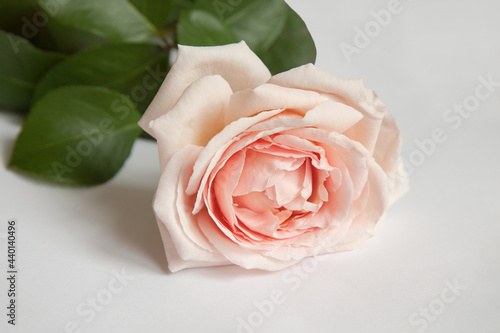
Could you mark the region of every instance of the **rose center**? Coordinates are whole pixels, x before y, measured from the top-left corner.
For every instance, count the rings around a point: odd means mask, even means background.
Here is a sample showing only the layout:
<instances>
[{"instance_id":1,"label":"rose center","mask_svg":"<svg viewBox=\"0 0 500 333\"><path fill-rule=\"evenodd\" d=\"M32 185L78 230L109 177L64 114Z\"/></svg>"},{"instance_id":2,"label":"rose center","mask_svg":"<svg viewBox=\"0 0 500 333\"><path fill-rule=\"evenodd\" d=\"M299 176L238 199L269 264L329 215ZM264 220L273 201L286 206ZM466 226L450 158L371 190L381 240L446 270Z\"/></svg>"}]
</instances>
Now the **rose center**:
<instances>
[{"instance_id":1,"label":"rose center","mask_svg":"<svg viewBox=\"0 0 500 333\"><path fill-rule=\"evenodd\" d=\"M329 195L325 185L330 177L330 172L333 168L326 162L324 152L318 146L315 152L281 144L277 144L267 137L260 140L245 148L238 158L245 157L239 178L232 194L232 204L235 216L242 230L271 237L292 237L316 227L309 222L328 200Z\"/></svg>"}]
</instances>

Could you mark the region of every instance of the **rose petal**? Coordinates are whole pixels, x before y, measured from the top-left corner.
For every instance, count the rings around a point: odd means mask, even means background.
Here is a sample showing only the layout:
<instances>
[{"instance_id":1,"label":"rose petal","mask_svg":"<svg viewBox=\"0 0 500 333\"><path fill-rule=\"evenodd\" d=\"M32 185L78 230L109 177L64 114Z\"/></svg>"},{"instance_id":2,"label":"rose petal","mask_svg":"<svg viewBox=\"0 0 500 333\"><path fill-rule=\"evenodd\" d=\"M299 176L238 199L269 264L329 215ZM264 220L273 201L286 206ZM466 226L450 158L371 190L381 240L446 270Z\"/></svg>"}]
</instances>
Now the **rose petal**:
<instances>
[{"instance_id":1,"label":"rose petal","mask_svg":"<svg viewBox=\"0 0 500 333\"><path fill-rule=\"evenodd\" d=\"M305 174L300 193L301 197L305 199L309 199L311 197L313 190L313 173L312 169L311 162L310 160L306 160L304 164L305 166Z\"/></svg>"},{"instance_id":2,"label":"rose petal","mask_svg":"<svg viewBox=\"0 0 500 333\"><path fill-rule=\"evenodd\" d=\"M371 154L375 150L375 146L378 138L380 129L383 119L383 115L376 117L365 117L359 122L354 126L345 131L344 134L348 137L359 142L365 146Z\"/></svg>"},{"instance_id":3,"label":"rose petal","mask_svg":"<svg viewBox=\"0 0 500 333\"><path fill-rule=\"evenodd\" d=\"M354 79L348 80L337 77L311 64L307 64L276 75L270 78L268 82L274 84L281 86L327 93L335 95L347 101L347 104L352 106L361 112L366 116L370 114L374 116L381 111L377 108L373 107L378 98L373 91L364 87L361 80ZM357 106L366 106L360 110Z\"/></svg>"},{"instance_id":4,"label":"rose petal","mask_svg":"<svg viewBox=\"0 0 500 333\"><path fill-rule=\"evenodd\" d=\"M336 77L326 72L311 64L307 64L273 76L268 82L281 86L322 92L332 94L344 99L346 104L351 106L363 114L363 119L352 128L347 136L362 143L371 152L373 152L382 121L386 113L384 105L373 91L364 87L361 80L347 80Z\"/></svg>"},{"instance_id":5,"label":"rose petal","mask_svg":"<svg viewBox=\"0 0 500 333\"><path fill-rule=\"evenodd\" d=\"M237 92L231 96L228 111L225 118L225 123L227 124L242 117L250 116L258 113L262 111L278 109L290 109L299 110L304 113L318 105L321 101L321 97L318 93L310 91L288 88L283 87L271 84L264 84L254 89L248 89Z\"/></svg>"},{"instance_id":6,"label":"rose petal","mask_svg":"<svg viewBox=\"0 0 500 333\"><path fill-rule=\"evenodd\" d=\"M361 113L353 108L336 102L328 101L323 101L318 105L302 114L304 118L284 116L282 117L275 117L265 121L256 124L249 129L251 131L262 131L278 127L282 127L286 126L290 128L305 127L315 127L323 129L330 132L342 133L357 124L363 117ZM301 114L299 111L297 114Z\"/></svg>"},{"instance_id":7,"label":"rose petal","mask_svg":"<svg viewBox=\"0 0 500 333\"><path fill-rule=\"evenodd\" d=\"M245 208L235 207L234 210L239 220L243 223L250 229L255 232L268 236L272 236L274 232L279 226L280 221L278 217L276 216L269 210L261 212L257 211L250 210Z\"/></svg>"},{"instance_id":8,"label":"rose petal","mask_svg":"<svg viewBox=\"0 0 500 333\"><path fill-rule=\"evenodd\" d=\"M330 209L324 208L317 214L313 217L306 217L304 221L298 219L291 222L291 227L306 227L313 224L318 226L317 232L311 232L316 237L306 240L298 237L293 240L303 246L291 247L277 247L265 252L266 255L280 260L288 260L297 259L312 255L335 252L344 247L344 245L337 245L345 239L346 235L352 232L352 238L361 237L360 242L367 238L362 232L363 227L372 228L363 223L363 218L370 217L365 215L361 218L357 217L363 207L367 206L366 201L369 196L369 183L365 188L359 198L355 203L359 201L359 207L351 205L352 199L352 182L343 182L342 187L335 192L330 194L336 202L326 202ZM373 185L383 192L376 193L383 197L377 198L368 209L375 217L378 222L377 213L383 212L383 206L377 206L377 202L383 202L385 193L383 193L385 186L384 175L380 167L376 168L371 158L370 167L374 167L372 174L372 180L379 178L380 182L374 181ZM351 210L346 211L335 219L330 219L337 214L336 207L347 207ZM343 170L344 179L347 174L347 167L344 165L334 165L341 168L333 170ZM359 225L353 226L353 223L362 221ZM332 183L327 188L333 188Z\"/></svg>"},{"instance_id":9,"label":"rose petal","mask_svg":"<svg viewBox=\"0 0 500 333\"><path fill-rule=\"evenodd\" d=\"M366 165L365 150L364 148L363 152L358 149L361 145L355 145L354 141L350 140L344 135L336 133L330 133L313 128L305 128L301 129L293 129L285 132L300 137L306 137L313 141L324 143L323 147L324 147L328 161L335 164L338 164L339 159L342 159L343 163L349 167L348 174L353 183L354 189L354 200L358 197L362 190L367 179L368 171Z\"/></svg>"},{"instance_id":10,"label":"rose petal","mask_svg":"<svg viewBox=\"0 0 500 333\"><path fill-rule=\"evenodd\" d=\"M222 261L203 261L203 257L198 260L189 260L182 259L179 255L166 226L160 221L158 221L158 225L164 248L167 258L168 267L170 271L174 273L183 269L189 268L217 266L228 265L232 263L226 260L227 259L222 259Z\"/></svg>"},{"instance_id":11,"label":"rose petal","mask_svg":"<svg viewBox=\"0 0 500 333\"><path fill-rule=\"evenodd\" d=\"M329 200L323 203L323 204L319 211L310 219L309 224L300 227L306 227L308 228L315 227L323 229L329 228L343 224L350 223L348 219L352 204L354 195L353 183L349 176L348 167L338 160L338 163L334 163L336 170L340 171L341 176L340 186L338 186L339 179L336 179L337 184L334 183L334 179L330 177L326 179L325 184L328 194ZM336 171L334 175L339 176ZM337 189L334 191L331 189Z\"/></svg>"},{"instance_id":12,"label":"rose petal","mask_svg":"<svg viewBox=\"0 0 500 333\"><path fill-rule=\"evenodd\" d=\"M151 122L151 134L157 138L161 171L163 170L171 156L188 144L203 146L207 144L211 138L224 128L222 118L227 107L229 96L233 93L225 80L219 76L206 76L195 82L186 89L176 105L166 114L159 117L155 120Z\"/></svg>"},{"instance_id":13,"label":"rose petal","mask_svg":"<svg viewBox=\"0 0 500 333\"><path fill-rule=\"evenodd\" d=\"M389 202L388 199L387 177L383 171L373 158L368 160L369 168L370 170L368 182L370 191L365 209L356 217L342 241L335 248L335 252L350 250L355 248L372 236L375 235L381 222Z\"/></svg>"},{"instance_id":14,"label":"rose petal","mask_svg":"<svg viewBox=\"0 0 500 333\"><path fill-rule=\"evenodd\" d=\"M284 261L263 255L257 251L246 249L235 243L226 237L216 226L208 215L202 212L199 219L201 229L215 247L230 261L235 264L248 269L256 268L265 270L274 271L283 269L297 263L298 260L294 260Z\"/></svg>"},{"instance_id":15,"label":"rose petal","mask_svg":"<svg viewBox=\"0 0 500 333\"><path fill-rule=\"evenodd\" d=\"M257 212L261 213L267 211L272 211L279 207L278 206L273 199L268 196L263 192L250 192L249 194L234 197L234 202L236 206L248 209Z\"/></svg>"},{"instance_id":16,"label":"rose petal","mask_svg":"<svg viewBox=\"0 0 500 333\"><path fill-rule=\"evenodd\" d=\"M149 128L149 122L168 112L176 103L187 87L204 76L221 75L228 83L234 92L249 88L253 88L267 81L271 75L267 68L258 57L250 49L242 40L240 43L211 47L196 47L179 45L179 51L175 62L152 102L139 122L140 126L147 132L151 134Z\"/></svg>"},{"instance_id":17,"label":"rose petal","mask_svg":"<svg viewBox=\"0 0 500 333\"><path fill-rule=\"evenodd\" d=\"M177 185L182 179L182 175L189 171L200 151L199 147L189 145L173 156L171 160L160 179L154 202L154 208L165 249L170 271L174 272L184 268L227 264L227 260L210 245L205 239L203 234L200 230L196 231L194 229L197 225L197 217L180 213L183 219L189 219L182 224L178 210L177 203L178 198ZM201 244L212 247L210 251L203 248ZM190 228L185 230L183 224Z\"/></svg>"},{"instance_id":18,"label":"rose petal","mask_svg":"<svg viewBox=\"0 0 500 333\"><path fill-rule=\"evenodd\" d=\"M276 196L276 200L279 205L291 210L299 210L302 206L301 204L297 205L297 202L292 202L295 198L300 197L301 192L304 181L306 170L304 165L298 169L294 171L290 171L286 172L281 182L275 185ZM287 204L292 203L289 205Z\"/></svg>"},{"instance_id":19,"label":"rose petal","mask_svg":"<svg viewBox=\"0 0 500 333\"><path fill-rule=\"evenodd\" d=\"M276 145L264 151L280 156L294 157L296 159L307 157L309 157L314 167L324 170L331 170L332 168L325 157L325 153L322 147L311 142L310 141L299 136L286 134L289 130L287 129L281 134L273 136L273 141Z\"/></svg>"},{"instance_id":20,"label":"rose petal","mask_svg":"<svg viewBox=\"0 0 500 333\"><path fill-rule=\"evenodd\" d=\"M388 177L389 195L389 203L391 204L401 197L408 189L408 178L402 166L402 162L400 157L401 145L401 135L396 125L394 117L387 113L383 121L373 155L378 164L380 165Z\"/></svg>"},{"instance_id":21,"label":"rose petal","mask_svg":"<svg viewBox=\"0 0 500 333\"><path fill-rule=\"evenodd\" d=\"M217 163L227 147L233 142L238 135L256 123L278 114L281 110L272 110L274 111L263 112L253 117L247 118L242 118L228 125L211 140L205 147L198 158L193 168L193 173L186 190L187 194L192 194L198 191L199 188L203 188L210 173Z\"/></svg>"},{"instance_id":22,"label":"rose petal","mask_svg":"<svg viewBox=\"0 0 500 333\"><path fill-rule=\"evenodd\" d=\"M309 126L313 126L331 132L343 133L361 120L362 120L363 116L360 112L347 105L336 102L326 101L317 106L313 109L307 112L303 120Z\"/></svg>"},{"instance_id":23,"label":"rose petal","mask_svg":"<svg viewBox=\"0 0 500 333\"><path fill-rule=\"evenodd\" d=\"M268 154L258 153L250 148L246 154L245 164L238 183L233 193L236 196L243 195L255 191L262 191L278 182L283 178L284 174L279 164L285 166L293 164L294 159L273 156Z\"/></svg>"},{"instance_id":24,"label":"rose petal","mask_svg":"<svg viewBox=\"0 0 500 333\"><path fill-rule=\"evenodd\" d=\"M405 169L401 156L398 160L396 171L392 174L388 175L388 185L389 191L388 195L389 205L391 205L397 200L403 196L409 189L409 177Z\"/></svg>"},{"instance_id":25,"label":"rose petal","mask_svg":"<svg viewBox=\"0 0 500 333\"><path fill-rule=\"evenodd\" d=\"M233 207L232 194L238 183L245 161L245 151L238 151L220 168L209 185L207 196L207 207L211 212L215 212L219 210L222 218L216 220L222 229L229 227L230 231L234 232L235 228L238 224L236 216Z\"/></svg>"},{"instance_id":26,"label":"rose petal","mask_svg":"<svg viewBox=\"0 0 500 333\"><path fill-rule=\"evenodd\" d=\"M213 142L215 147L220 144L223 140L226 133L220 133L210 141L206 148L201 153L194 167L193 175L190 180L186 193L191 194L191 189L198 192L197 200L193 212L194 215L202 208L202 199L206 185L215 167L223 163L236 152L254 142L273 134L285 130L282 128L276 128L272 130L248 134L241 137L238 136L234 137L219 148L212 156L208 156L213 148L207 149ZM259 117L257 116L250 118L243 118L226 126L226 129L230 128L241 120L244 119L253 119ZM198 165L201 169L201 164L209 162L209 164L205 170L196 170ZM201 183L197 188L194 181ZM203 156L205 152L207 152L207 157ZM198 177L202 177L201 182ZM280 110L276 110L276 112L280 112ZM190 188L191 184L194 187ZM211 157L211 160L207 159Z\"/></svg>"}]
</instances>

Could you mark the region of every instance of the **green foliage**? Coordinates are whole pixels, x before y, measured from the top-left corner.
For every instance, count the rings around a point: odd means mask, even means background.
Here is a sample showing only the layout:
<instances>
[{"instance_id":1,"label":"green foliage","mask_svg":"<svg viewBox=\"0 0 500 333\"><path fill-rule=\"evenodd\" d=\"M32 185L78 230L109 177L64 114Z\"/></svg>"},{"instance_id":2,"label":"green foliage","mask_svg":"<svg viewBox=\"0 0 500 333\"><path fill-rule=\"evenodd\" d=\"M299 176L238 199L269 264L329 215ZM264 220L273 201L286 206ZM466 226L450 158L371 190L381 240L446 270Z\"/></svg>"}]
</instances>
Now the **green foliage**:
<instances>
[{"instance_id":1,"label":"green foliage","mask_svg":"<svg viewBox=\"0 0 500 333\"><path fill-rule=\"evenodd\" d=\"M83 1L77 0L58 1L52 0L39 0L38 3L43 10L54 20L66 26L94 34L112 41L121 42L140 42L145 41L152 37L156 30L153 24L130 3L126 0L87 0Z\"/></svg>"},{"instance_id":2,"label":"green foliage","mask_svg":"<svg viewBox=\"0 0 500 333\"><path fill-rule=\"evenodd\" d=\"M137 124L140 117L129 98L115 91L104 88L85 86L69 86L53 90L34 105L26 119L23 129L17 140L9 166L25 172L60 184L91 185L102 183L113 177L123 164L129 154L134 141L141 131Z\"/></svg>"},{"instance_id":3,"label":"green foliage","mask_svg":"<svg viewBox=\"0 0 500 333\"><path fill-rule=\"evenodd\" d=\"M275 41L275 43L266 50L257 53L262 60L270 69L273 74L276 74L307 63L314 63L316 58L316 50L314 42L310 34L303 21L297 13L291 9L288 9L285 26Z\"/></svg>"},{"instance_id":4,"label":"green foliage","mask_svg":"<svg viewBox=\"0 0 500 333\"><path fill-rule=\"evenodd\" d=\"M45 72L61 60L64 56L57 54L43 51L36 48L26 40L11 33L0 31L0 72L0 108L10 110L24 112L28 110L31 103L34 90L37 83Z\"/></svg>"},{"instance_id":5,"label":"green foliage","mask_svg":"<svg viewBox=\"0 0 500 333\"><path fill-rule=\"evenodd\" d=\"M179 41L184 45L200 46L221 45L238 42L239 40L227 24L219 20L213 15L204 11L195 9L184 13L181 17L178 27L177 34Z\"/></svg>"},{"instance_id":6,"label":"green foliage","mask_svg":"<svg viewBox=\"0 0 500 333\"><path fill-rule=\"evenodd\" d=\"M164 49L156 45L146 44L115 43L102 45L85 50L65 59L48 71L36 88L35 95L36 100L55 88L67 85L88 85L105 87L116 90L130 96L141 113L147 108L167 73L167 54Z\"/></svg>"},{"instance_id":7,"label":"green foliage","mask_svg":"<svg viewBox=\"0 0 500 333\"><path fill-rule=\"evenodd\" d=\"M221 45L236 41L244 40L254 52L258 54L269 69L274 74L308 63L314 63L316 56L316 49L311 36L303 20L282 0L197 0L182 16L178 26L177 35L180 44L197 46L204 45Z\"/></svg>"},{"instance_id":8,"label":"green foliage","mask_svg":"<svg viewBox=\"0 0 500 333\"><path fill-rule=\"evenodd\" d=\"M315 60L316 52L314 43L302 19L282 0L22 0L1 0L0 5L0 60L0 109L24 113L30 110L13 151L9 167L56 183L76 185L92 185L102 183L114 176L129 155L133 142L142 133L136 123L153 98L169 69L169 52L179 44L204 46L221 45L244 40L274 74Z\"/></svg>"},{"instance_id":9,"label":"green foliage","mask_svg":"<svg viewBox=\"0 0 500 333\"><path fill-rule=\"evenodd\" d=\"M174 9L175 0L129 0L156 28L162 29L168 21L168 20Z\"/></svg>"}]
</instances>

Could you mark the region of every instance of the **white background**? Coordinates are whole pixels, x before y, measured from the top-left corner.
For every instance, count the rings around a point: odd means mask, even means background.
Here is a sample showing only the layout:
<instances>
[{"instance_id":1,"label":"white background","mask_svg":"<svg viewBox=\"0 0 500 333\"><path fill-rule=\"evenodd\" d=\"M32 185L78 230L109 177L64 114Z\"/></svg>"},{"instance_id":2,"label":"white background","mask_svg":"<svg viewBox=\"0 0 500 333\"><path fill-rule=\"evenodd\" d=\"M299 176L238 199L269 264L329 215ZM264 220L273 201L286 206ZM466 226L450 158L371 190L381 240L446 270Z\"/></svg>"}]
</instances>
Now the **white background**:
<instances>
[{"instance_id":1,"label":"white background","mask_svg":"<svg viewBox=\"0 0 500 333\"><path fill-rule=\"evenodd\" d=\"M137 141L130 158L117 177L105 185L89 189L72 189L49 186L24 178L4 168L22 121L11 114L0 113L0 231L3 235L0 257L2 271L6 272L5 239L7 219L16 218L19 224L18 237L19 272L18 325L14 328L6 324L7 283L0 273L0 332L27 332L237 332L242 320L249 325L240 332L466 332L500 332L500 209L499 201L500 85L477 106L470 116L448 121L442 117L453 105L472 101L480 76L500 83L500 2L493 0L446 1L401 0L402 12L392 16L389 25L371 33L374 37L348 62L340 47L341 43L354 44L356 26L363 30L374 18L369 12L388 8L388 0L299 1L289 0L289 4L303 17L316 41L319 67L343 78L364 78L365 85L375 90L396 118L404 137L403 156L411 169L411 191L390 209L381 232L356 251L328 256L324 261L298 264L301 274L291 270L269 273L230 267L185 270L174 274L168 272L161 241L150 205L159 175L156 147L153 142ZM447 140L431 146L428 141L437 127L444 132ZM107 304L96 311L86 305L98 296ZM134 278L122 284L114 280L114 274L123 271ZM269 306L270 293L282 293L279 304ZM415 141L427 142L427 156ZM449 290L449 283L459 285L460 290ZM428 311L428 318L418 311Z\"/></svg>"}]
</instances>

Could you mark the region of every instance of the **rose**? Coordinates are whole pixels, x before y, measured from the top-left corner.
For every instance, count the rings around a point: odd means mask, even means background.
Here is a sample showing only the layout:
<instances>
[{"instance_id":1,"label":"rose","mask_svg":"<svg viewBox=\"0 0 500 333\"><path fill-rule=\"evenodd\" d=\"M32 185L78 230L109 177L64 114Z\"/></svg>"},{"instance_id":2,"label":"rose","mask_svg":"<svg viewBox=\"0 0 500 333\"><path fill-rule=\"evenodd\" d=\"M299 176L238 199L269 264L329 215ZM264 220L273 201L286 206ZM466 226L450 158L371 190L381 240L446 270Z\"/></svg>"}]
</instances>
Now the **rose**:
<instances>
[{"instance_id":1,"label":"rose","mask_svg":"<svg viewBox=\"0 0 500 333\"><path fill-rule=\"evenodd\" d=\"M285 268L308 256L352 249L375 233L387 207L405 191L407 183L401 172L400 148L401 138L394 121L374 92L365 88L360 80L344 80L333 76L309 64L272 76L266 67L244 42L213 47L194 47L180 46L177 60L139 124L157 140L162 173L154 201L154 209L164 245L170 270L174 272L189 267L235 264L247 268L274 270Z\"/></svg>"}]
</instances>

